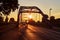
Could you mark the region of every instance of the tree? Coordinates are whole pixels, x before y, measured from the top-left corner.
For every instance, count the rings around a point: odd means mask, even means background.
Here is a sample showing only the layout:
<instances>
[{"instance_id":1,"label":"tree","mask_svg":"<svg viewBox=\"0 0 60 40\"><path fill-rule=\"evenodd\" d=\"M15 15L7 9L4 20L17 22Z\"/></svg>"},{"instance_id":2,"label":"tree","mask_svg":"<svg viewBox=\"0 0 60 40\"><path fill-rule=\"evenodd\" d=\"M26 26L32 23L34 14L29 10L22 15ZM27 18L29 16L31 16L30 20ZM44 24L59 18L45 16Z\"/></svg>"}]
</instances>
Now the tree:
<instances>
[{"instance_id":1,"label":"tree","mask_svg":"<svg viewBox=\"0 0 60 40\"><path fill-rule=\"evenodd\" d=\"M8 16L10 13L12 9L13 13L17 8L18 10L18 0L0 0L0 12L1 12L6 16Z\"/></svg>"}]
</instances>

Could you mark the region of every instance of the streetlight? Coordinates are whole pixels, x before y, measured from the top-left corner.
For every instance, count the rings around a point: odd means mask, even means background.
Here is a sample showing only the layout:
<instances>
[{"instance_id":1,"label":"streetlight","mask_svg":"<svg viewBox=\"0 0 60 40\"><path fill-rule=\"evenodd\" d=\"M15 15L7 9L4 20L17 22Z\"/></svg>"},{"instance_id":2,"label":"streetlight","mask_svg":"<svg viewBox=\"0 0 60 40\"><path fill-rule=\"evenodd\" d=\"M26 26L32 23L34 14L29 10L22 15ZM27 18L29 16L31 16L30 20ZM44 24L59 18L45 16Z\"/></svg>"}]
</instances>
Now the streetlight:
<instances>
[{"instance_id":1,"label":"streetlight","mask_svg":"<svg viewBox=\"0 0 60 40\"><path fill-rule=\"evenodd\" d=\"M49 11L49 17L51 17L51 12L52 8L50 8Z\"/></svg>"}]
</instances>

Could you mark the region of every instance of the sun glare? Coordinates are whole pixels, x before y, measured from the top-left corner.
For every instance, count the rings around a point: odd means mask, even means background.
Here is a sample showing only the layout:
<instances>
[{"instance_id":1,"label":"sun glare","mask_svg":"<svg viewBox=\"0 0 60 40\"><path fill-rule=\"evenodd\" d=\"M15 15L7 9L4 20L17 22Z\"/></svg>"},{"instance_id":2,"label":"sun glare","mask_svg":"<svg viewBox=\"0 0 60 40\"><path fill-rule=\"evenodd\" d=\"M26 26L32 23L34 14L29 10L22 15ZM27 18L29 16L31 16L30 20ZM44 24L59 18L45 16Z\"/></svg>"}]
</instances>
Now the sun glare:
<instances>
[{"instance_id":1,"label":"sun glare","mask_svg":"<svg viewBox=\"0 0 60 40\"><path fill-rule=\"evenodd\" d=\"M31 15L28 16L31 20L32 16Z\"/></svg>"}]
</instances>

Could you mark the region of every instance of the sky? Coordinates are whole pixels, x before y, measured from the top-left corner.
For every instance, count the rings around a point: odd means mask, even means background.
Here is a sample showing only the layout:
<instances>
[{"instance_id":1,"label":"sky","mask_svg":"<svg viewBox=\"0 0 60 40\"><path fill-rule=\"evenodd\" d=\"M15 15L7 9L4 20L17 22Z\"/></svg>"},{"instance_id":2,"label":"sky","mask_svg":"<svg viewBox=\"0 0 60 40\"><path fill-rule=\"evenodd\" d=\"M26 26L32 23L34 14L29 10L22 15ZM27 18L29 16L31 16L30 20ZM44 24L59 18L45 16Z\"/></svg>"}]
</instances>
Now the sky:
<instances>
[{"instance_id":1,"label":"sky","mask_svg":"<svg viewBox=\"0 0 60 40\"><path fill-rule=\"evenodd\" d=\"M36 6L41 9L43 13L49 15L49 9L52 8L51 13L52 16L55 16L55 18L60 18L60 0L18 0L19 4L19 6ZM11 12L11 15L10 13L9 18L14 17L15 19L16 20L17 20L18 10L14 11L16 12Z\"/></svg>"}]
</instances>

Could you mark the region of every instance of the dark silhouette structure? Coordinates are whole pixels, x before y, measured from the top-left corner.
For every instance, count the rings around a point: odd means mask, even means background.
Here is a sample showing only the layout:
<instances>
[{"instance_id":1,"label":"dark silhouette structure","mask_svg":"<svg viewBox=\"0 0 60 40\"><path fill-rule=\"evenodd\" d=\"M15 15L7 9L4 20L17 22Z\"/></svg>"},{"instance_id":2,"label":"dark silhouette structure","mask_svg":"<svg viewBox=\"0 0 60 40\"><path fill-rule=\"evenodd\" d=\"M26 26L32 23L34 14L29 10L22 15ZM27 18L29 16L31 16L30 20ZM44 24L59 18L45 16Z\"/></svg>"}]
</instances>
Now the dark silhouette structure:
<instances>
[{"instance_id":1,"label":"dark silhouette structure","mask_svg":"<svg viewBox=\"0 0 60 40\"><path fill-rule=\"evenodd\" d=\"M19 12L18 15L18 23L20 21L21 23L22 19L22 13L40 13L43 17L45 15L38 7L34 6L20 6ZM21 15L21 18L19 18L19 15ZM35 12L35 10L36 10L36 11Z\"/></svg>"}]
</instances>

